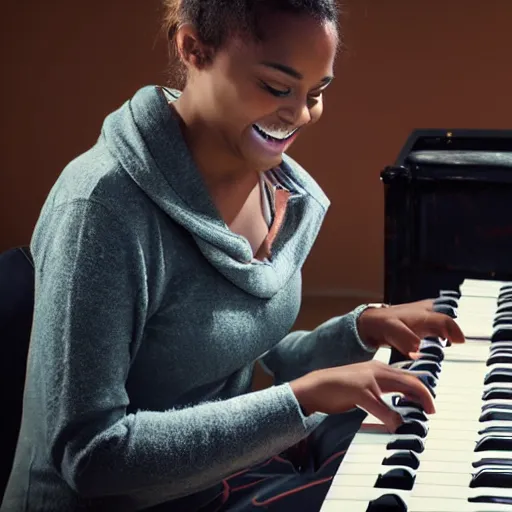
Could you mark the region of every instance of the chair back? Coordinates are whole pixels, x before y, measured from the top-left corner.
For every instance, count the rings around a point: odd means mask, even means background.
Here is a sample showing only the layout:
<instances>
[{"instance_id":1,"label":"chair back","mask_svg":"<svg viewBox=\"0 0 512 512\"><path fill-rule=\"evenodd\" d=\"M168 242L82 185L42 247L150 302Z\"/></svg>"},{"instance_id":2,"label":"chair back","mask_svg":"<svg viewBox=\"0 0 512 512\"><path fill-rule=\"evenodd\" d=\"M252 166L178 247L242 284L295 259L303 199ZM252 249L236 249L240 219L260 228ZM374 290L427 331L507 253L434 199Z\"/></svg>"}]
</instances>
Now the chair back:
<instances>
[{"instance_id":1,"label":"chair back","mask_svg":"<svg viewBox=\"0 0 512 512\"><path fill-rule=\"evenodd\" d=\"M0 254L0 398L2 433L0 437L0 502L5 490L13 462L21 421L26 365L32 324L34 301L34 265L28 247L16 247Z\"/></svg>"}]
</instances>

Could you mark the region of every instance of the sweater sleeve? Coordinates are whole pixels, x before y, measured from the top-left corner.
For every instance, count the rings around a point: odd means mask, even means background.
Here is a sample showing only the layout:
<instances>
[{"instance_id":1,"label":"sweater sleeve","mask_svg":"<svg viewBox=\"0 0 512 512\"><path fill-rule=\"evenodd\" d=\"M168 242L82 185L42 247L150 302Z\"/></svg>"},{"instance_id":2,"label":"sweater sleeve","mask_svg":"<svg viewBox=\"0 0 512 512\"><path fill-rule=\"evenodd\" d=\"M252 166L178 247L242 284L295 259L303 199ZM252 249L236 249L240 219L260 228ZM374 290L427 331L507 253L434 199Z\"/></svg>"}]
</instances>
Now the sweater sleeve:
<instances>
[{"instance_id":1,"label":"sweater sleeve","mask_svg":"<svg viewBox=\"0 0 512 512\"><path fill-rule=\"evenodd\" d=\"M358 317L366 306L360 306L345 315L332 318L311 331L293 331L271 350L264 354L260 360L260 363L266 372L274 376L276 383L288 382L312 371L319 369L356 363L370 360L374 357L376 350L365 345L358 334L357 325Z\"/></svg>"},{"instance_id":2,"label":"sweater sleeve","mask_svg":"<svg viewBox=\"0 0 512 512\"><path fill-rule=\"evenodd\" d=\"M304 417L289 385L285 384L228 400L201 404L194 407L162 412L144 411L128 414L129 397L126 388L126 381L148 313L144 256L134 232L129 228L129 219L121 220L102 204L83 199L44 212L31 242L36 268L36 291L32 342L28 367L28 407L33 408L32 415L42 422L43 441L55 469L78 494L85 497L103 497L157 489L171 499L207 488L227 476L280 452L308 435L324 417L317 415Z\"/></svg>"}]
</instances>

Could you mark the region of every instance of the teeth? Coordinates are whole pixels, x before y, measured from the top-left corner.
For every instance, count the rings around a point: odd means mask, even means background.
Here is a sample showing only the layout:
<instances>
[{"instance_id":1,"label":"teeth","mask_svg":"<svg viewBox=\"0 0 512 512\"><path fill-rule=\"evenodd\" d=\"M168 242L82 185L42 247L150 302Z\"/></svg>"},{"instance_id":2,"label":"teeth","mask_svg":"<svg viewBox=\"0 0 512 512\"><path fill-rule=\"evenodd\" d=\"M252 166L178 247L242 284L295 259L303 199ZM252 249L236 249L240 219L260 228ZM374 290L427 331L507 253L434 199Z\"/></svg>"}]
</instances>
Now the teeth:
<instances>
[{"instance_id":1,"label":"teeth","mask_svg":"<svg viewBox=\"0 0 512 512\"><path fill-rule=\"evenodd\" d=\"M255 127L266 136L279 140L283 140L291 136L297 129L291 131L283 129L273 129L265 128L260 125L256 124Z\"/></svg>"}]
</instances>

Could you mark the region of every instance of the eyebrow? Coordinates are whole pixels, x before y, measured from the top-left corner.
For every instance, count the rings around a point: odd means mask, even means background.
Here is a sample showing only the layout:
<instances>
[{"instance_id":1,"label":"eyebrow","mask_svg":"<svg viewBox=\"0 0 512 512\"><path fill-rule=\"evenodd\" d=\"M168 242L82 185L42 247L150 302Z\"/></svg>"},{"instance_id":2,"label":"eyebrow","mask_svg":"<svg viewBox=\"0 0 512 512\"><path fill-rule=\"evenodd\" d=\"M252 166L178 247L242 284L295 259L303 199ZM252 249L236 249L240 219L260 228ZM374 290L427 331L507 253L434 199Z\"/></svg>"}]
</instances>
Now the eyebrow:
<instances>
[{"instance_id":1,"label":"eyebrow","mask_svg":"<svg viewBox=\"0 0 512 512\"><path fill-rule=\"evenodd\" d=\"M293 68L286 65L280 63L264 61L261 64L267 67L277 70L290 76L298 80L302 80L304 78L302 74ZM323 85L330 83L335 77L328 75L321 79L320 84Z\"/></svg>"}]
</instances>

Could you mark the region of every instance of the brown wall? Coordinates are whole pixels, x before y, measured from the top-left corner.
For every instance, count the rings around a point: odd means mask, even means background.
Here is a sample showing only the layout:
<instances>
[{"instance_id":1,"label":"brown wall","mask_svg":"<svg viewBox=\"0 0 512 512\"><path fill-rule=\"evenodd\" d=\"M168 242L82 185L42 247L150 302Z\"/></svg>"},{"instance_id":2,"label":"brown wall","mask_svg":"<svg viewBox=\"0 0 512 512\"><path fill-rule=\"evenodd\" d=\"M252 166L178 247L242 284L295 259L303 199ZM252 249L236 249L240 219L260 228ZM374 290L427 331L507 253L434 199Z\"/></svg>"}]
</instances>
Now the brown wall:
<instances>
[{"instance_id":1,"label":"brown wall","mask_svg":"<svg viewBox=\"0 0 512 512\"><path fill-rule=\"evenodd\" d=\"M511 45L512 2L505 0L432 0L428 2L405 0L345 0L343 27L347 48L337 63L337 79L327 95L323 121L295 145L292 154L315 176L334 203L305 269L305 293L312 295L346 295L377 296L382 293L383 259L383 202L379 171L393 161L410 131L416 128L511 128L512 119L512 72ZM128 98L140 85L163 82L167 48L158 37L160 0L117 0L82 2L57 1L35 2L4 2L0 22L2 68L1 103L2 162L0 169L0 250L28 242L44 198L65 163L94 143L104 116Z\"/></svg>"}]
</instances>

